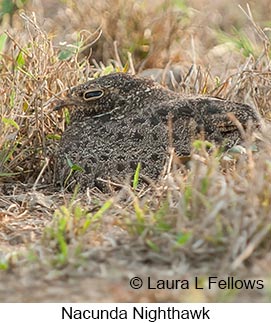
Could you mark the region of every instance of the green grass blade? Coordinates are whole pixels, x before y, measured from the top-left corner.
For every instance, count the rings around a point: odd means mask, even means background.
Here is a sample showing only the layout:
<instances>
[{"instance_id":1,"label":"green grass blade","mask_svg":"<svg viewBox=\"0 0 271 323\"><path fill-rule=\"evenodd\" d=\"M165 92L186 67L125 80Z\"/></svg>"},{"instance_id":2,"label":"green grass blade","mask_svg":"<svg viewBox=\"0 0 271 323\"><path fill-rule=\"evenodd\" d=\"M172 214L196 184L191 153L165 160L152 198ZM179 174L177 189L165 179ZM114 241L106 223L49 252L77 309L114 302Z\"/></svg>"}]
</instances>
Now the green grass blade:
<instances>
[{"instance_id":1,"label":"green grass blade","mask_svg":"<svg viewBox=\"0 0 271 323\"><path fill-rule=\"evenodd\" d=\"M133 180L133 189L136 190L138 186L139 179L141 167L141 163L139 162L136 169Z\"/></svg>"}]
</instances>

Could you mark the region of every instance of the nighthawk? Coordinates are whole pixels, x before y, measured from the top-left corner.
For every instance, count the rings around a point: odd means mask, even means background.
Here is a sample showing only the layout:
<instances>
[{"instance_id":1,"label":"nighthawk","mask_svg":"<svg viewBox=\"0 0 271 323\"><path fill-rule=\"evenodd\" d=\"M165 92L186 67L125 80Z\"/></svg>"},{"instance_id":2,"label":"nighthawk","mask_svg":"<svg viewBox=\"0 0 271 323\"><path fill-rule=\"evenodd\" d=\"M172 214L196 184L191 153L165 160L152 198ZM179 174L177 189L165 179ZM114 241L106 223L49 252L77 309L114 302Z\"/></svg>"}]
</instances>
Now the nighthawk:
<instances>
[{"instance_id":1,"label":"nighthawk","mask_svg":"<svg viewBox=\"0 0 271 323\"><path fill-rule=\"evenodd\" d=\"M201 96L191 96L185 97L160 85L149 79L122 73L114 73L87 82L72 89L67 99L59 104L56 109L65 106L70 107L71 121L62 137L57 155L57 175L59 183L72 186L71 183L79 183L82 189L97 187L104 191L106 187L104 180L123 182L127 177L133 175L138 164L142 164L140 173L146 178L156 179L161 175L169 153L169 147L173 147L176 156L188 156L191 151L191 143L199 136L209 141L224 145L228 149L242 140L240 128L259 127L259 117L255 109L251 106L213 97ZM73 171L71 165L76 165Z\"/></svg>"}]
</instances>

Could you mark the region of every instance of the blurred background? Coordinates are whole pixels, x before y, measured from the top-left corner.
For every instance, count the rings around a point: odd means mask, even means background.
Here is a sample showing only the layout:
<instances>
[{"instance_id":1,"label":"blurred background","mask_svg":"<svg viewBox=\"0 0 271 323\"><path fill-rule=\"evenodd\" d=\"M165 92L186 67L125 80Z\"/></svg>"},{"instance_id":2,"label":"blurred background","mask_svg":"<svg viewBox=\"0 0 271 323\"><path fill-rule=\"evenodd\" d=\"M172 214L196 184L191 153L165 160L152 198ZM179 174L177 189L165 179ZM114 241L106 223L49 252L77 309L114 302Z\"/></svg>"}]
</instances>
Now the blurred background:
<instances>
[{"instance_id":1,"label":"blurred background","mask_svg":"<svg viewBox=\"0 0 271 323\"><path fill-rule=\"evenodd\" d=\"M121 60L124 65L128 59L127 54L131 53L136 71L152 67L164 67L169 63L180 63L184 66L193 63L205 65L216 74L230 73L232 68L234 68L252 54L257 57L262 53L262 40L244 12L248 13L247 2L254 19L261 28L265 28L266 35L270 35L271 18L270 20L271 4L269 0L248 1L244 0L221 1L217 0L193 0L189 1L181 0L156 0L152 1L108 0L95 1L89 0L50 0L46 1L36 0L2 0L1 11L1 31L11 28L17 34L24 35L24 24L19 15L23 10L29 13L34 12L39 25L49 35L53 42L61 51L61 59L67 59L72 48L80 47L81 54L88 55L99 64L101 62L106 66L110 60L116 59L116 46Z\"/></svg>"}]
</instances>

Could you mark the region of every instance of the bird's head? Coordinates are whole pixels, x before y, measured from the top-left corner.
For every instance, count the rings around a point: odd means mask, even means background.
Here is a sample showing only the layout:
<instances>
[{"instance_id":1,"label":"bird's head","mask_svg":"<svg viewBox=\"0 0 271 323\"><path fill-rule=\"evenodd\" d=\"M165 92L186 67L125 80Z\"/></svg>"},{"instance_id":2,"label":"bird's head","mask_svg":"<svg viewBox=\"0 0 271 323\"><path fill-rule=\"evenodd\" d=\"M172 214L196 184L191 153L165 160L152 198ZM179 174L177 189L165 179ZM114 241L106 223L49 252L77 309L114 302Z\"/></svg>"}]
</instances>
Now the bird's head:
<instances>
[{"instance_id":1,"label":"bird's head","mask_svg":"<svg viewBox=\"0 0 271 323\"><path fill-rule=\"evenodd\" d=\"M155 99L154 92L158 87L161 92L163 88L152 80L134 76L124 73L114 73L94 79L71 89L67 99L61 102L54 110L59 110L61 107L66 106L71 107L71 113L76 115L93 116L113 113L122 114L129 110L130 112L134 109L141 108L141 105L146 105L146 100Z\"/></svg>"}]
</instances>

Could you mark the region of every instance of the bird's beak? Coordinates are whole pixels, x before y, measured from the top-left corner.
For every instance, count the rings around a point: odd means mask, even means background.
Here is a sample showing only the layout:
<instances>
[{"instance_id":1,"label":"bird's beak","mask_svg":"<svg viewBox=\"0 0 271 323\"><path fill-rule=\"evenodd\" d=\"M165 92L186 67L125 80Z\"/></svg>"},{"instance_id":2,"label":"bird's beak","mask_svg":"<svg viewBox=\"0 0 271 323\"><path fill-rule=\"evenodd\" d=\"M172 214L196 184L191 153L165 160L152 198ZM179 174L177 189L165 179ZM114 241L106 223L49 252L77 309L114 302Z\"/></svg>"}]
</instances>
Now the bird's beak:
<instances>
[{"instance_id":1,"label":"bird's beak","mask_svg":"<svg viewBox=\"0 0 271 323\"><path fill-rule=\"evenodd\" d=\"M60 111L63 107L72 105L72 103L64 100L61 100L57 102L59 103L53 108L53 111Z\"/></svg>"}]
</instances>

